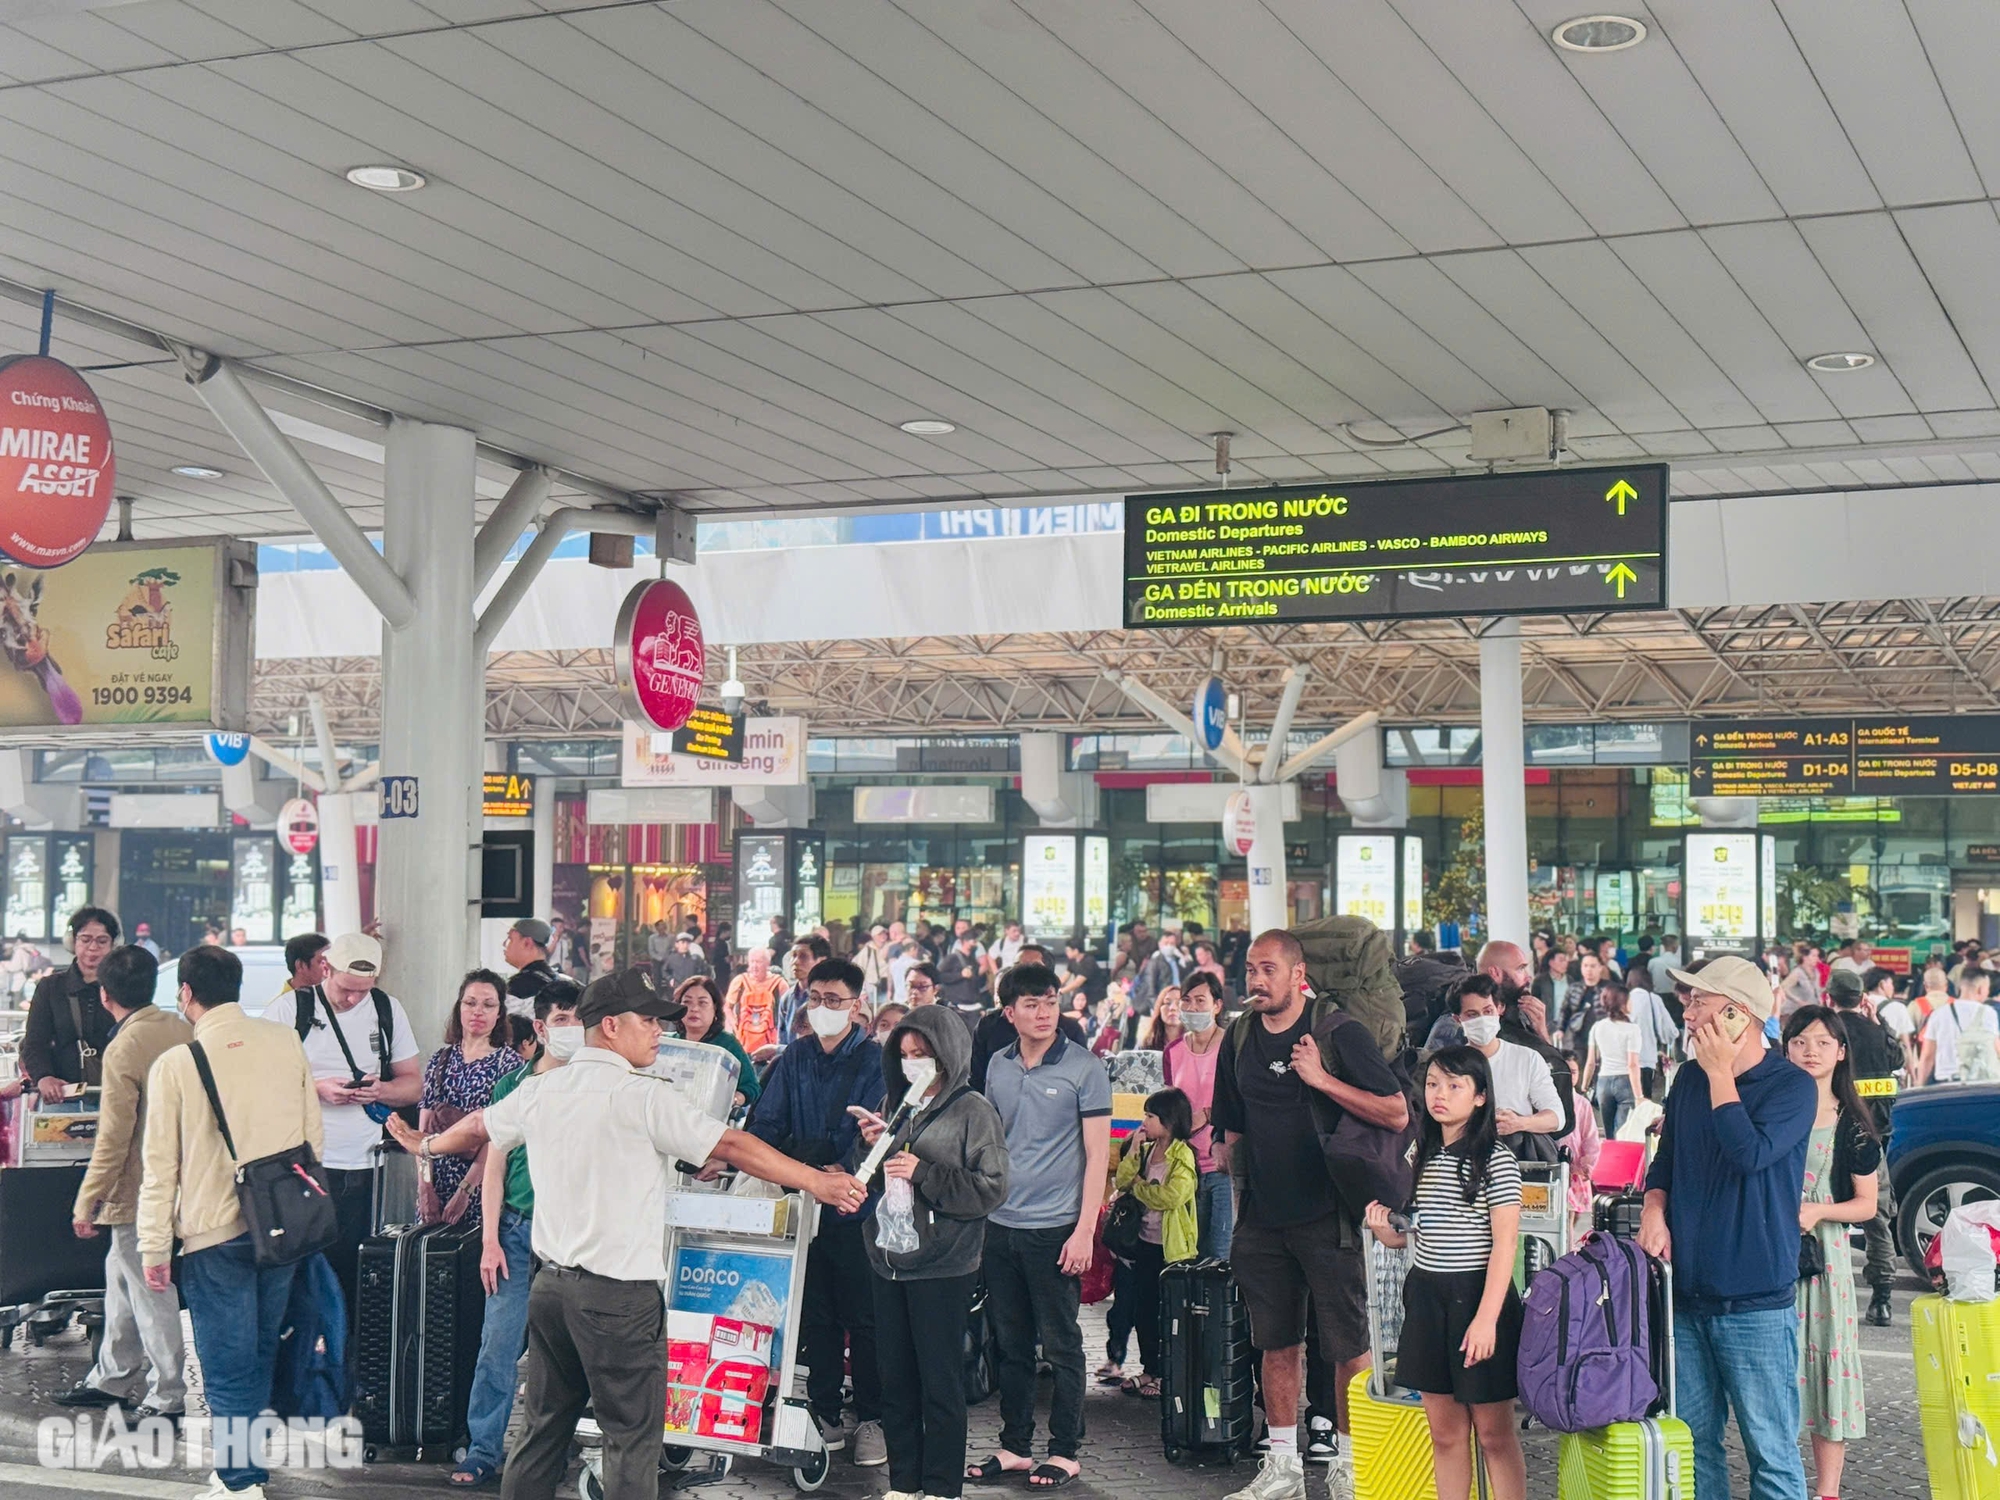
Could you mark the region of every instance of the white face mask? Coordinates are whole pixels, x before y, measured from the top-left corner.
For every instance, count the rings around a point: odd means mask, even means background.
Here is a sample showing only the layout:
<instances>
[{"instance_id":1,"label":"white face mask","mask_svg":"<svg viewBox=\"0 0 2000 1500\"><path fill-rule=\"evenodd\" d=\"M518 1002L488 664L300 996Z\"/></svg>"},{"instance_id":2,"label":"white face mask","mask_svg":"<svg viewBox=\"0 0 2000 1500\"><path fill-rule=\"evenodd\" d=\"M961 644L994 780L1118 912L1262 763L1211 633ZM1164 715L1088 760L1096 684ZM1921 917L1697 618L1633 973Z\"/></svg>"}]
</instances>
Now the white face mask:
<instances>
[{"instance_id":1,"label":"white face mask","mask_svg":"<svg viewBox=\"0 0 2000 1500\"><path fill-rule=\"evenodd\" d=\"M579 1025L566 1025L547 1027L547 1052L558 1061L568 1061L585 1045L585 1028Z\"/></svg>"},{"instance_id":2,"label":"white face mask","mask_svg":"<svg viewBox=\"0 0 2000 1500\"><path fill-rule=\"evenodd\" d=\"M1216 1019L1214 1013L1209 1011L1189 1009L1182 1012L1181 1020L1185 1031L1194 1034L1204 1034L1214 1027Z\"/></svg>"},{"instance_id":3,"label":"white face mask","mask_svg":"<svg viewBox=\"0 0 2000 1500\"><path fill-rule=\"evenodd\" d=\"M830 1038L840 1035L849 1027L851 1018L846 1008L832 1008L816 1005L808 1006L807 1014L810 1027L820 1038Z\"/></svg>"},{"instance_id":4,"label":"white face mask","mask_svg":"<svg viewBox=\"0 0 2000 1500\"><path fill-rule=\"evenodd\" d=\"M931 1058L906 1058L902 1061L902 1068L909 1087L905 1098L914 1100L922 1097L937 1079L937 1062Z\"/></svg>"},{"instance_id":5,"label":"white face mask","mask_svg":"<svg viewBox=\"0 0 2000 1500\"><path fill-rule=\"evenodd\" d=\"M1497 1015L1483 1015L1464 1020L1461 1025L1466 1041L1476 1047L1484 1047L1493 1043L1499 1036L1501 1021Z\"/></svg>"}]
</instances>

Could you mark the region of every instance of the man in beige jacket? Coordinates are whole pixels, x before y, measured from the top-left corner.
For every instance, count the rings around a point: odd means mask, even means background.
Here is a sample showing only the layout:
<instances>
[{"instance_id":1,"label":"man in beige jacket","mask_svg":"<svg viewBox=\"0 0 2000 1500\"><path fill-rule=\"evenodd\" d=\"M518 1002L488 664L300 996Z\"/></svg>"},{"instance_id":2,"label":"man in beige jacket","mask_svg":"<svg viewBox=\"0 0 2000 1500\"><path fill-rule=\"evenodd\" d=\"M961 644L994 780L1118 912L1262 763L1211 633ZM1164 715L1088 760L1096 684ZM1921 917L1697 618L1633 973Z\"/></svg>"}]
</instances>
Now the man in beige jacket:
<instances>
[{"instance_id":1,"label":"man in beige jacket","mask_svg":"<svg viewBox=\"0 0 2000 1500\"><path fill-rule=\"evenodd\" d=\"M295 1267L258 1267L236 1193L232 1161L189 1049L181 1046L162 1054L149 1075L144 1174L138 1205L138 1240L148 1286L164 1293L171 1285L169 1261L176 1236L182 1241L181 1291L190 1312L210 1410L217 1471L202 1500L226 1495L261 1500L268 1473L257 1464L250 1426L270 1400L275 1355ZM309 1143L317 1156L323 1147L319 1099L295 1031L244 1016L239 1006L242 964L227 948L202 944L179 958L179 1003L210 1066L238 1160L247 1162Z\"/></svg>"},{"instance_id":2,"label":"man in beige jacket","mask_svg":"<svg viewBox=\"0 0 2000 1500\"><path fill-rule=\"evenodd\" d=\"M153 1005L159 963L149 951L135 945L114 949L98 967L101 1004L118 1029L103 1053L99 1124L91 1159L75 1201L72 1226L78 1238L95 1238L101 1226L110 1232L105 1264L105 1320L97 1361L78 1386L54 1398L60 1405L96 1407L133 1404L142 1388L146 1394L137 1416L179 1416L184 1408L183 1347L178 1298L173 1291L155 1292L145 1284L135 1223L143 1168L143 1128L148 1071L161 1054L192 1039L192 1027L178 1015Z\"/></svg>"}]
</instances>

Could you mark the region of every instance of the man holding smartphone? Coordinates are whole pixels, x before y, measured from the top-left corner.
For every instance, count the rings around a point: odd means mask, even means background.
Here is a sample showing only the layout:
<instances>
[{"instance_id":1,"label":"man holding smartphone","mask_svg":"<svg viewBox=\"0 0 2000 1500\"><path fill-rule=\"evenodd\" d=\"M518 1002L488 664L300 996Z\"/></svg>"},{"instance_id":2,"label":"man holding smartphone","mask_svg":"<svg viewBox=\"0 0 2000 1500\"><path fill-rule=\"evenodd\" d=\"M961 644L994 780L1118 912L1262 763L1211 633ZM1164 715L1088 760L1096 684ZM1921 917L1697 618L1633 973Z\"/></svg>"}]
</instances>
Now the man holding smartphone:
<instances>
[{"instance_id":1,"label":"man holding smartphone","mask_svg":"<svg viewBox=\"0 0 2000 1500\"><path fill-rule=\"evenodd\" d=\"M340 1238L325 1254L342 1283L352 1327L355 1303L359 1244L373 1232L373 1162L369 1151L383 1136L382 1124L391 1110L416 1104L422 1092L422 1065L413 1028L400 1002L377 989L382 961L381 943L365 934L351 933L335 938L325 951L328 972L321 986L278 996L262 1013L261 1019L297 1029L320 1102L324 1136L323 1165L339 1218Z\"/></svg>"},{"instance_id":2,"label":"man holding smartphone","mask_svg":"<svg viewBox=\"0 0 2000 1500\"><path fill-rule=\"evenodd\" d=\"M1648 1175L1638 1244L1675 1267L1674 1324L1678 1411L1694 1435L1697 1494L1730 1493L1722 1437L1732 1409L1748 1460L1753 1496L1806 1494L1798 1441L1801 1423L1795 1301L1800 1241L1799 1213L1808 1145L1819 1102L1813 1078L1765 1043L1764 1026L1776 1003L1770 982L1757 964L1728 955L1671 977L1691 990L1685 1009L1692 1063L1679 1069L1667 1099L1659 1148Z\"/></svg>"}]
</instances>

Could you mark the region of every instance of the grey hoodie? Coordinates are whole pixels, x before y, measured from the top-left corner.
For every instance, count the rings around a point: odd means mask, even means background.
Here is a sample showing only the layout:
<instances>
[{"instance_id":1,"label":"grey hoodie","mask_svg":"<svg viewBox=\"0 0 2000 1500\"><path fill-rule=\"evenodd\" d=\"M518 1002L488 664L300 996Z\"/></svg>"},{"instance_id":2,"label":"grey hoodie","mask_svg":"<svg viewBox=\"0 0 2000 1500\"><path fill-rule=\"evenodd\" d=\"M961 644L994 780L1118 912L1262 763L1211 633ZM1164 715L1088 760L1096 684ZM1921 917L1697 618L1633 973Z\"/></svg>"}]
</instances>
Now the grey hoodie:
<instances>
[{"instance_id":1,"label":"grey hoodie","mask_svg":"<svg viewBox=\"0 0 2000 1500\"><path fill-rule=\"evenodd\" d=\"M968 1088L972 1040L960 1019L946 1006L931 1005L914 1008L883 1044L885 1096L880 1112L891 1116L909 1087L902 1070L901 1039L907 1031L921 1035L936 1058L944 1084L928 1106L898 1130L898 1141L920 1159L912 1178L919 1249L893 1255L878 1246L872 1227L866 1234L866 1250L876 1274L892 1280L940 1279L970 1274L980 1269L987 1215L1005 1201L1008 1189L1008 1157L1004 1129L991 1103Z\"/></svg>"}]
</instances>

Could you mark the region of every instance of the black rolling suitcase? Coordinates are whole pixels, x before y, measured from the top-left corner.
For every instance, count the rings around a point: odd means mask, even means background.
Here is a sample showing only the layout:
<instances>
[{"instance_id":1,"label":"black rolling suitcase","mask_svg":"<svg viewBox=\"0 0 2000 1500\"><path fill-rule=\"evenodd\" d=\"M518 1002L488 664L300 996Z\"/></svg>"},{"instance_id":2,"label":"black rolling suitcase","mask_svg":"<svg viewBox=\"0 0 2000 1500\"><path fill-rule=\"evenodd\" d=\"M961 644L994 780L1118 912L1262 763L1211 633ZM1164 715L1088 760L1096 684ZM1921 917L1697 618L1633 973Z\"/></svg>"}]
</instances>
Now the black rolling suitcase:
<instances>
[{"instance_id":1,"label":"black rolling suitcase","mask_svg":"<svg viewBox=\"0 0 2000 1500\"><path fill-rule=\"evenodd\" d=\"M1230 1461L1249 1453L1252 1441L1253 1361L1247 1312L1227 1263L1211 1261L1169 1263L1162 1273L1159 1287L1163 1376L1161 1384L1161 1421L1164 1452L1170 1462L1207 1455Z\"/></svg>"},{"instance_id":2,"label":"black rolling suitcase","mask_svg":"<svg viewBox=\"0 0 2000 1500\"><path fill-rule=\"evenodd\" d=\"M366 1240L360 1248L356 1313L354 1414L360 1422L368 1459L403 1453L447 1453L464 1439L470 1385L479 1345L485 1300L479 1275L480 1233L476 1226L400 1226Z\"/></svg>"}]
</instances>

